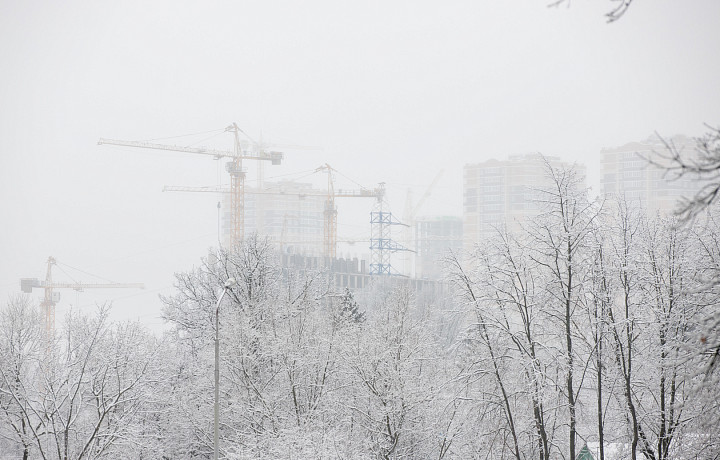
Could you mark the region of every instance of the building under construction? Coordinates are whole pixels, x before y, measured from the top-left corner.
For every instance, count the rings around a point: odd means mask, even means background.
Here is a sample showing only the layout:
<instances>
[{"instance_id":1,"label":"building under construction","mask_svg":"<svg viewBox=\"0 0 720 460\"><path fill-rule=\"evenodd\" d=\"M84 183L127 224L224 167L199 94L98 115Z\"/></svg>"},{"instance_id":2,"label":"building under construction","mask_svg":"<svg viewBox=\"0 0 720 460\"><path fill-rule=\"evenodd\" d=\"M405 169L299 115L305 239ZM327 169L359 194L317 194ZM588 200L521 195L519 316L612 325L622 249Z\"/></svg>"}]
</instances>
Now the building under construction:
<instances>
[{"instance_id":1,"label":"building under construction","mask_svg":"<svg viewBox=\"0 0 720 460\"><path fill-rule=\"evenodd\" d=\"M279 182L266 182L264 188L247 188L245 198L245 234L256 233L271 240L281 253L302 254L312 256L319 256L323 254L324 210L327 193L308 183L287 180ZM228 194L224 194L221 204L222 213L221 230L223 244L228 247L232 241L232 211Z\"/></svg>"},{"instance_id":2,"label":"building under construction","mask_svg":"<svg viewBox=\"0 0 720 460\"><path fill-rule=\"evenodd\" d=\"M312 257L321 256L329 268L337 257L338 233L338 214L337 199L354 198L371 198L374 202L373 210L370 214L369 238L367 238L370 260L367 271L371 275L399 275L390 262L391 254L409 250L392 239L391 228L401 224L386 207L384 183L374 188L358 187L351 189L336 189L334 175L343 175L326 163L313 171L326 174L327 186L323 191L307 183L290 181L264 182L261 164L280 165L283 159L284 153L266 150L266 146L253 141L234 123L216 133L233 133L233 150L177 145L159 144L154 142L107 139L100 139L98 144L170 151L208 156L216 160L226 159L226 169L230 178L229 187L189 187L183 186L165 187L165 191L202 192L221 193L220 239L226 247L244 240L248 234L256 233L262 237L269 237L277 246L281 253L294 253ZM252 161L258 165L258 175L255 188L247 186L247 171L242 161Z\"/></svg>"}]
</instances>

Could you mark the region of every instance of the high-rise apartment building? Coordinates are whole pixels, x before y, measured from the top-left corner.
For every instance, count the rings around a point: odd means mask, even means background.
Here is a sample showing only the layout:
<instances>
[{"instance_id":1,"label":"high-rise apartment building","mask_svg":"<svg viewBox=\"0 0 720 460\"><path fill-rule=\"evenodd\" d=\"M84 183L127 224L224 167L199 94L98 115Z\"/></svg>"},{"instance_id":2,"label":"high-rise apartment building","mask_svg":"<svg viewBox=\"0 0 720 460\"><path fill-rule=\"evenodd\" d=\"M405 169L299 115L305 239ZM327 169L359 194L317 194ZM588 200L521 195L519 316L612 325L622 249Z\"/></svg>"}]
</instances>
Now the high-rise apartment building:
<instances>
[{"instance_id":1,"label":"high-rise apartment building","mask_svg":"<svg viewBox=\"0 0 720 460\"><path fill-rule=\"evenodd\" d=\"M661 164L668 162L664 158L667 154L667 146L657 136L652 136L645 141L628 143L620 147L601 149L601 189L603 194L622 196L630 203L642 204L649 213L659 212L663 214L670 214L675 208L682 197L692 197L699 188L699 180L689 175L678 178L660 167L648 163L645 157ZM687 154L691 154L694 144L692 140L685 136L676 136L667 140L674 148Z\"/></svg>"},{"instance_id":2,"label":"high-rise apartment building","mask_svg":"<svg viewBox=\"0 0 720 460\"><path fill-rule=\"evenodd\" d=\"M463 246L468 251L477 243L495 235L498 229L506 228L511 232L519 230L520 226L526 219L537 215L544 209L537 191L553 186L547 167L575 169L584 182L585 166L567 163L556 157L544 156L537 154L511 155L507 160L490 160L480 163L464 165Z\"/></svg>"}]
</instances>

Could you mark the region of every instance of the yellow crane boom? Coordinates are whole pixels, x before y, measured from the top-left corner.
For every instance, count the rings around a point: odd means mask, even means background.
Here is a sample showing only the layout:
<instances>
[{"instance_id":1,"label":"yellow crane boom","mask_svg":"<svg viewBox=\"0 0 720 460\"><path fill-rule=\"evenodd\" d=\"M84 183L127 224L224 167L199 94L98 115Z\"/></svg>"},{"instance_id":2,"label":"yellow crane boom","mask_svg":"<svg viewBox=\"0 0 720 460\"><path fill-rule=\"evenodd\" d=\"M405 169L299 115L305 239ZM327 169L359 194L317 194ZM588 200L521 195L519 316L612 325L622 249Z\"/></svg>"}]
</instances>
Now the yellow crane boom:
<instances>
[{"instance_id":1,"label":"yellow crane boom","mask_svg":"<svg viewBox=\"0 0 720 460\"><path fill-rule=\"evenodd\" d=\"M100 138L97 145L110 145L157 150L162 150L205 155L211 156L216 159L225 158L236 158L271 161L274 164L280 164L283 157L282 153L261 151L255 152L242 152L237 155L234 151L213 149L198 147L189 147L140 141L134 141Z\"/></svg>"},{"instance_id":2,"label":"yellow crane boom","mask_svg":"<svg viewBox=\"0 0 720 460\"><path fill-rule=\"evenodd\" d=\"M280 165L284 155L280 152L268 151L256 144L256 150L249 151L243 147L240 138L240 133L245 133L234 123L225 128L225 132L232 132L234 137L234 150L222 150L199 147L189 147L154 143L150 142L121 140L101 138L98 142L98 146L103 144L138 148L171 151L212 156L216 159L227 158L232 160L226 164L226 170L230 174L231 184L231 214L233 243L244 240L244 213L245 175L242 165L242 160L252 160L269 161L274 165Z\"/></svg>"}]
</instances>

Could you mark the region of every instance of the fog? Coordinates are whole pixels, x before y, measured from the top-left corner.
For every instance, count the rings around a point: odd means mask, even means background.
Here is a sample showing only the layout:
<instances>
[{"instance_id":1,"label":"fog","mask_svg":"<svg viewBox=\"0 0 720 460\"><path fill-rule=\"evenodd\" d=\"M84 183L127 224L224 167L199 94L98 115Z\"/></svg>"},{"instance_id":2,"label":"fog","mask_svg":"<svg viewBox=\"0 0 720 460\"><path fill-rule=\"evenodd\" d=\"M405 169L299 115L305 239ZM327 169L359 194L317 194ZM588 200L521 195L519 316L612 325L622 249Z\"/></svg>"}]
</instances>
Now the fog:
<instances>
[{"instance_id":1,"label":"fog","mask_svg":"<svg viewBox=\"0 0 720 460\"><path fill-rule=\"evenodd\" d=\"M189 269L217 242L217 196L210 194L162 193L163 185L213 185L228 180L222 164L204 156L96 145L100 137L145 141L221 129L235 121L249 136L270 142L320 147L315 149L287 149L284 165L265 168L268 178L310 170L326 162L365 187L386 181L391 209L401 215L409 188L417 201L440 169L446 171L420 213L462 216L462 165L519 153L538 152L588 164L590 185L597 185L600 148L648 138L651 133L701 135L705 123L716 125L720 118L719 1L637 0L619 22L606 23L610 2L574 2L550 9L546 0L512 2L490 1L424 2L181 2L1 2L0 7L0 244L0 299L19 291L20 277L44 278L46 258L51 255L67 265L56 271L56 279L96 282L87 272L117 282L144 282L148 289L63 293L57 316L71 305L89 309L96 301L113 300L115 319L138 318L154 329L161 329L159 293L172 292L172 273ZM340 237L368 234L370 203L338 201ZM220 148L231 148L231 136L226 134L206 141ZM363 247L341 246L340 254L362 254ZM312 176L320 187L324 177Z\"/></svg>"}]
</instances>

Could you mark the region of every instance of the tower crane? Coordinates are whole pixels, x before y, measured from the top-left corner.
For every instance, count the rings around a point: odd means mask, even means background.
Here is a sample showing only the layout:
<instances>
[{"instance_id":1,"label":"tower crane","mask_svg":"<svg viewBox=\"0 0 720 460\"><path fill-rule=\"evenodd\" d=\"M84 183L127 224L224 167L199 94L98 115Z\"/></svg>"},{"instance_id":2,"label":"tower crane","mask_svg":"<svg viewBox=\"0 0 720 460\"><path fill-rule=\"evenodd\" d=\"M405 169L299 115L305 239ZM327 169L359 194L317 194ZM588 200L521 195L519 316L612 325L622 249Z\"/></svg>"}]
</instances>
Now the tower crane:
<instances>
[{"instance_id":1,"label":"tower crane","mask_svg":"<svg viewBox=\"0 0 720 460\"><path fill-rule=\"evenodd\" d=\"M412 207L407 216L404 217L404 220L408 222L413 226L417 212L421 209L425 202L430 196L434 188L437 184L441 178L444 173L444 169L440 169L429 186L426 189L423 195L416 205Z\"/></svg>"},{"instance_id":2,"label":"tower crane","mask_svg":"<svg viewBox=\"0 0 720 460\"><path fill-rule=\"evenodd\" d=\"M123 288L133 288L144 289L144 284L140 283L88 283L76 282L72 283L64 282L53 282L52 277L52 268L57 262L55 258L50 256L47 261L47 266L46 277L44 281L34 278L25 278L21 279L21 290L25 293L32 293L33 288L40 288L44 289L44 298L41 304L44 330L48 338L52 338L55 330L55 307L61 296L53 289L58 289L69 288L78 291L82 291L86 289Z\"/></svg>"},{"instance_id":3,"label":"tower crane","mask_svg":"<svg viewBox=\"0 0 720 460\"><path fill-rule=\"evenodd\" d=\"M98 145L104 144L129 147L172 151L205 155L214 157L216 159L227 158L231 159L226 165L226 169L230 176L231 210L231 233L233 242L238 242L244 239L245 172L242 165L242 160L249 160L270 161L272 165L280 165L283 158L283 153L272 151L268 152L261 148L250 151L244 147L240 139L240 133L244 134L237 124L233 124L225 128L225 132L233 132L234 140L234 150L230 151L226 150L159 144L150 142L109 139L102 138L98 140Z\"/></svg>"},{"instance_id":4,"label":"tower crane","mask_svg":"<svg viewBox=\"0 0 720 460\"><path fill-rule=\"evenodd\" d=\"M406 206L404 214L404 220L410 225L405 228L404 239L407 244L412 244L412 247L416 250L410 252L410 272L414 277L415 265L415 256L418 249L416 231L417 233L416 223L415 219L417 214L431 194L434 188L444 174L444 169L440 169L418 202L413 206L411 200L411 195L409 189L406 201Z\"/></svg>"},{"instance_id":5,"label":"tower crane","mask_svg":"<svg viewBox=\"0 0 720 460\"><path fill-rule=\"evenodd\" d=\"M325 196L324 214L323 249L324 256L331 259L336 257L337 251L337 207L335 203L335 198L376 198L379 202L383 199L385 192L384 186L371 189L361 187L357 189L335 189L333 173L339 173L327 163L316 168L315 172L322 172L327 173L327 193L310 191L292 192L271 189L263 190L246 190L245 193L263 195L319 196ZM205 187L165 186L164 191L200 192L223 193L233 193L233 190L215 186Z\"/></svg>"}]
</instances>

